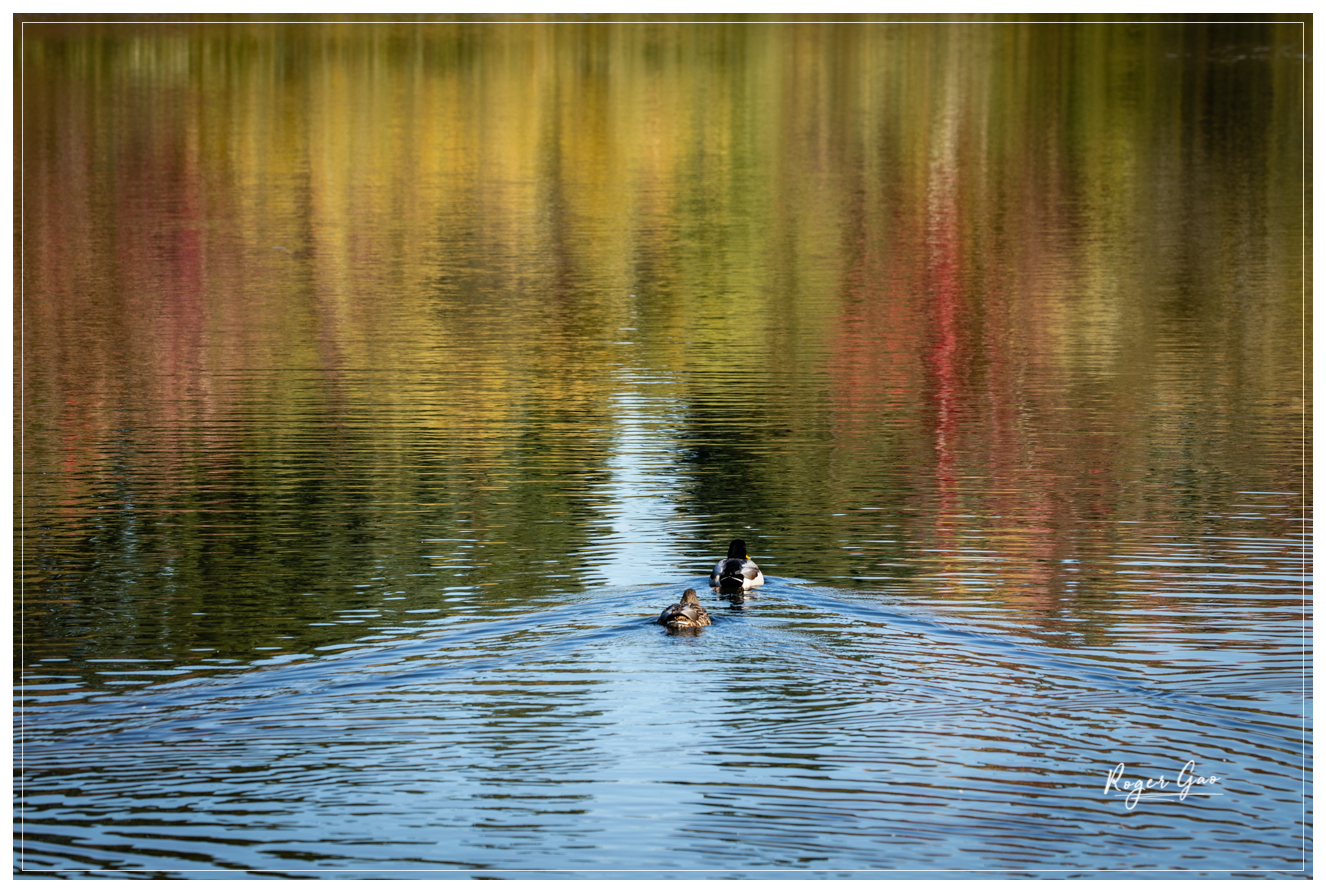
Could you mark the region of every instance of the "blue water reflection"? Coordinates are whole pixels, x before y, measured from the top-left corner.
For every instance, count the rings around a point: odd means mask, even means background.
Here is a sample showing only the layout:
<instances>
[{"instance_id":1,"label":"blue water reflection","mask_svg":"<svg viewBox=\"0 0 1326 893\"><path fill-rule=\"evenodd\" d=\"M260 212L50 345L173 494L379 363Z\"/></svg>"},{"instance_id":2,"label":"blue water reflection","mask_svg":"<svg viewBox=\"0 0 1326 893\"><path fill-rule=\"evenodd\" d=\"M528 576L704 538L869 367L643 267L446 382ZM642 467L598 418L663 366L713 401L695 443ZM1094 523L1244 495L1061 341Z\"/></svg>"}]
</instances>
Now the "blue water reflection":
<instances>
[{"instance_id":1,"label":"blue water reflection","mask_svg":"<svg viewBox=\"0 0 1326 893\"><path fill-rule=\"evenodd\" d=\"M698 635L672 636L642 615L672 598L676 587L599 591L566 605L503 620L413 621L313 655L287 655L223 674L158 682L130 691L87 694L74 705L32 690L26 760L42 772L28 781L30 866L82 858L104 867L177 872L233 867L305 874L325 868L369 876L385 870L653 869L923 870L963 865L996 872L1050 864L1057 870L1172 867L1156 840L1185 840L1184 860L1206 871L1235 871L1278 862L1294 847L1301 778L1290 722L1299 695L1261 655L1262 669L1230 678L1225 666L1204 666L1172 653L1108 657L1025 643L969 623L943 623L886 593L870 599L816 586L774 580L743 606L713 609L715 624ZM1118 763L1171 778L1187 759L1222 778L1217 796L1130 811L1102 792L1107 770Z\"/></svg>"}]
</instances>

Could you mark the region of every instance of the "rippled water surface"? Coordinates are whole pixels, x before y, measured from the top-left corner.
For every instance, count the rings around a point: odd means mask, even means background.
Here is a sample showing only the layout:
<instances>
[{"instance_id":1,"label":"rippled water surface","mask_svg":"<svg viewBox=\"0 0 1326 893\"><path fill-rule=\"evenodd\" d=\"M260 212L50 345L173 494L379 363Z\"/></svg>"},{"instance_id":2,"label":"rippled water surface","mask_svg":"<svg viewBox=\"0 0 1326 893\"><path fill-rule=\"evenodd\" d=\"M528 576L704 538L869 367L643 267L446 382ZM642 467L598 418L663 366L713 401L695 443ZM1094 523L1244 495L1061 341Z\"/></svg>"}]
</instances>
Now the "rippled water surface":
<instances>
[{"instance_id":1,"label":"rippled water surface","mask_svg":"<svg viewBox=\"0 0 1326 893\"><path fill-rule=\"evenodd\" d=\"M15 321L15 874L517 877L521 875L886 877L902 874L1248 876L1311 875L1308 386L1310 303L1304 280L1304 27L1288 22L1250 25L108 24L29 23L21 26L21 266ZM769 580L746 597L715 593L704 576L739 536ZM714 625L676 634L651 621L687 587L697 587ZM1165 776L1139 803L1127 788Z\"/></svg>"}]
</instances>

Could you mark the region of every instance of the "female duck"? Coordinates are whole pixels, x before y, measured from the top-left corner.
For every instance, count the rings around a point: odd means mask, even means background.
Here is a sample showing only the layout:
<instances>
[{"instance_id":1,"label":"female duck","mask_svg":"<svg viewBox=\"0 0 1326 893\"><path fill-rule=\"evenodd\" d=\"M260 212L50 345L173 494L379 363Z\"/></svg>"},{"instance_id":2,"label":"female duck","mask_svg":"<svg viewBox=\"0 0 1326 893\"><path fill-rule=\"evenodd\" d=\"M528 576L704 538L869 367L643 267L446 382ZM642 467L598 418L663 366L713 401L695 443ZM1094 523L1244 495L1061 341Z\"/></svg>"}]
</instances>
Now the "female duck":
<instances>
[{"instance_id":1,"label":"female duck","mask_svg":"<svg viewBox=\"0 0 1326 893\"><path fill-rule=\"evenodd\" d=\"M746 589L764 584L764 578L758 566L747 557L745 540L737 539L731 542L727 556L717 564L709 579L710 585L725 590Z\"/></svg>"},{"instance_id":2,"label":"female duck","mask_svg":"<svg viewBox=\"0 0 1326 893\"><path fill-rule=\"evenodd\" d=\"M700 605L696 591L688 588L683 594L681 602L670 606L661 613L657 622L666 626L670 629L686 629L697 628L711 625L711 620L705 608Z\"/></svg>"}]
</instances>

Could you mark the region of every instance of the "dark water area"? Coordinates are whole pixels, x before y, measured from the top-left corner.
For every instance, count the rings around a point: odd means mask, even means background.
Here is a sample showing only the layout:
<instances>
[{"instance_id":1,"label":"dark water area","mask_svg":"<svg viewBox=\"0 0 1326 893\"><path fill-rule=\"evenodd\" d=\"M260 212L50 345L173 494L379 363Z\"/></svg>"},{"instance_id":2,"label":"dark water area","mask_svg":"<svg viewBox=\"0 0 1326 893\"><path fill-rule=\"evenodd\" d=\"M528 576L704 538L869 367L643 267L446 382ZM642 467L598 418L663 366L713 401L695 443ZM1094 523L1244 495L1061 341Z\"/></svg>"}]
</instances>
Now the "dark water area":
<instances>
[{"instance_id":1,"label":"dark water area","mask_svg":"<svg viewBox=\"0 0 1326 893\"><path fill-rule=\"evenodd\" d=\"M19 213L16 221L14 647L15 876L586 877L1311 877L1311 520L1310 24L1255 24L537 24L24 24L16 33ZM744 596L720 596L704 577L738 536L769 581ZM652 620L693 586L715 623L675 634ZM1136 803L1125 786L1166 777Z\"/></svg>"}]
</instances>

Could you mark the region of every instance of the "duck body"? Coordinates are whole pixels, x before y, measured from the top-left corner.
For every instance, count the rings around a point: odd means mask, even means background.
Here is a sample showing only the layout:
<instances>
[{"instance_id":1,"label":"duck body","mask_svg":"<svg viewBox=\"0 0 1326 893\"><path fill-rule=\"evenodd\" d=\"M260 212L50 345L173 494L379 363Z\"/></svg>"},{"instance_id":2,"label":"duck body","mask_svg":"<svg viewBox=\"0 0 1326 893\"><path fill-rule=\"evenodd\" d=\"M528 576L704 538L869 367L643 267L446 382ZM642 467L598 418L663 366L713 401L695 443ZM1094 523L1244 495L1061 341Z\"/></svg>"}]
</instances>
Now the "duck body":
<instances>
[{"instance_id":1,"label":"duck body","mask_svg":"<svg viewBox=\"0 0 1326 893\"><path fill-rule=\"evenodd\" d=\"M688 588L683 594L681 601L668 607L660 615L656 622L671 629L687 629L698 628L711 625L711 620L705 608L700 605L696 591Z\"/></svg>"},{"instance_id":2,"label":"duck body","mask_svg":"<svg viewBox=\"0 0 1326 893\"><path fill-rule=\"evenodd\" d=\"M710 585L722 590L748 589L765 583L761 569L746 555L746 546L743 540L737 539L730 544L727 557L719 561L709 579Z\"/></svg>"}]
</instances>

